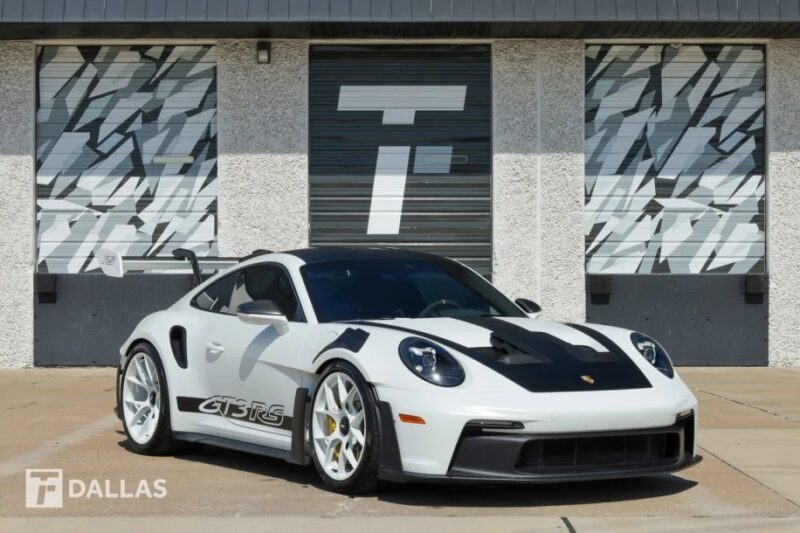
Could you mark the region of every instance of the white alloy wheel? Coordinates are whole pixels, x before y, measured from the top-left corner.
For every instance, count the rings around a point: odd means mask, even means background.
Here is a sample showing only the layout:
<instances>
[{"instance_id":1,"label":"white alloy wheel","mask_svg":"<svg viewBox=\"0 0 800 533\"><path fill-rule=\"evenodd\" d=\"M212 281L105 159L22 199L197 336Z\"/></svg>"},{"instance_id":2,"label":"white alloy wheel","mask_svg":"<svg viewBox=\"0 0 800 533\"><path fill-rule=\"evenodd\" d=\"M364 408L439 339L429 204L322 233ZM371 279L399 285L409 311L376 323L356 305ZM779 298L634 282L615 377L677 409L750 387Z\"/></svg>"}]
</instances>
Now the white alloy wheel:
<instances>
[{"instance_id":1,"label":"white alloy wheel","mask_svg":"<svg viewBox=\"0 0 800 533\"><path fill-rule=\"evenodd\" d=\"M122 390L122 400L125 423L130 436L137 444L147 444L152 438L159 423L161 411L161 390L156 365L149 354L142 352L136 352L126 368Z\"/></svg>"},{"instance_id":2,"label":"white alloy wheel","mask_svg":"<svg viewBox=\"0 0 800 533\"><path fill-rule=\"evenodd\" d=\"M332 372L320 383L314 401L311 431L316 458L327 475L338 481L346 480L355 473L364 455L366 430L365 405L357 386L350 376L342 372Z\"/></svg>"}]
</instances>

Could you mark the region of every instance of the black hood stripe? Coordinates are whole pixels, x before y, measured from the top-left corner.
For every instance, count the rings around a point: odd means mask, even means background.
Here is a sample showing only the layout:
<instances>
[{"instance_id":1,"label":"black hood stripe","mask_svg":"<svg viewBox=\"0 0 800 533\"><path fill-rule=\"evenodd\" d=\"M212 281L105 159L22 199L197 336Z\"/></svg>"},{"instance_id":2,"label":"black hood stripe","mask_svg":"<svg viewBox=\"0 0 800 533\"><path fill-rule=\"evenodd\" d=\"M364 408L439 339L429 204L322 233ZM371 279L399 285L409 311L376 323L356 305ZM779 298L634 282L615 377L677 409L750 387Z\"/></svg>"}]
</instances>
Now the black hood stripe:
<instances>
[{"instance_id":1,"label":"black hood stripe","mask_svg":"<svg viewBox=\"0 0 800 533\"><path fill-rule=\"evenodd\" d=\"M501 319L489 317L474 317L457 319L491 331L491 347L468 347L455 342L426 332L389 324L360 321L354 324L385 328L422 337L457 351L481 363L528 390L534 392L563 392L631 389L652 387L650 383L626 353L609 339L592 330L588 335L602 345L609 352L598 352L587 346L572 345L548 333L531 331Z\"/></svg>"},{"instance_id":2,"label":"black hood stripe","mask_svg":"<svg viewBox=\"0 0 800 533\"><path fill-rule=\"evenodd\" d=\"M492 317L471 317L459 319L465 322L490 330L492 334L493 346L502 343L530 353L537 353L547 357L555 357L564 353L577 357L576 349L581 348L583 352L597 352L588 347L572 345L555 336L544 332L532 331L507 321ZM624 352L607 338L605 343L599 342L606 350L618 358L627 358Z\"/></svg>"},{"instance_id":3,"label":"black hood stripe","mask_svg":"<svg viewBox=\"0 0 800 533\"><path fill-rule=\"evenodd\" d=\"M623 350L610 339L608 337L597 331L584 325L571 323L563 323L563 325L573 328L588 336L600 344L609 351L619 350L625 353Z\"/></svg>"},{"instance_id":4,"label":"black hood stripe","mask_svg":"<svg viewBox=\"0 0 800 533\"><path fill-rule=\"evenodd\" d=\"M651 387L649 381L625 352L608 338L588 328L574 328L580 331L587 330L591 332L587 334L605 348L606 352L599 352L588 346L571 344L548 333L530 330L499 318L489 317L460 318L460 320L491 330L491 345L496 351L517 353L518 357L531 356L537 363L531 364L505 365L495 370L536 392L558 392L592 390L612 390L646 388ZM542 360L549 361L542 364Z\"/></svg>"}]
</instances>

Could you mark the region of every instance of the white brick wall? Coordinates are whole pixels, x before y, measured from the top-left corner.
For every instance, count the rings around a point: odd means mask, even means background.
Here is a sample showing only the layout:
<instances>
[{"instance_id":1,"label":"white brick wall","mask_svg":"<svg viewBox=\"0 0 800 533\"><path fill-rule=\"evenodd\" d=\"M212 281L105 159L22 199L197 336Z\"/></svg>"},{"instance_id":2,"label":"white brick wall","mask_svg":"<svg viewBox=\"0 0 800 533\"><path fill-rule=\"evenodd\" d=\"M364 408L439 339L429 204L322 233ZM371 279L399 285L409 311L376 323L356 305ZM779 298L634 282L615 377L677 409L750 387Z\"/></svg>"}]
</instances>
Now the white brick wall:
<instances>
[{"instance_id":1,"label":"white brick wall","mask_svg":"<svg viewBox=\"0 0 800 533\"><path fill-rule=\"evenodd\" d=\"M563 320L583 321L585 317L583 207L584 168L583 141L584 73L584 42L575 40L538 40L534 41L498 41L493 44L493 177L494 283L510 297L529 297L542 305L545 317Z\"/></svg>"},{"instance_id":2,"label":"white brick wall","mask_svg":"<svg viewBox=\"0 0 800 533\"><path fill-rule=\"evenodd\" d=\"M34 96L35 64L33 44L20 42L0 42L0 178L3 182L0 198L0 291L2 297L0 308L0 367L24 367L33 365L33 281L35 242L34 179Z\"/></svg>"},{"instance_id":3,"label":"white brick wall","mask_svg":"<svg viewBox=\"0 0 800 533\"><path fill-rule=\"evenodd\" d=\"M800 134L800 40L778 40L770 43L767 49L767 143L768 158L767 177L767 268L770 277L769 300L769 359L772 366L800 366Z\"/></svg>"}]
</instances>

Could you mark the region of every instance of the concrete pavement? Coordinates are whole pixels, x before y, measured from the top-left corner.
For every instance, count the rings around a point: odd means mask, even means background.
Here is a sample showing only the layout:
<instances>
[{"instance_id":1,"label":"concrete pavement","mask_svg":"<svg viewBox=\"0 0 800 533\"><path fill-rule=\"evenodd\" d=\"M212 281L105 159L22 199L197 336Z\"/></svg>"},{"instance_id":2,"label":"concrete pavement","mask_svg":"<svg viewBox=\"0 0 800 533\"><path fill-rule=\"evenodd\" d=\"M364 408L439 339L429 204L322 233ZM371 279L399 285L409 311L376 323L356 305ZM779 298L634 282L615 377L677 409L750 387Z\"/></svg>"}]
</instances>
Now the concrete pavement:
<instances>
[{"instance_id":1,"label":"concrete pavement","mask_svg":"<svg viewBox=\"0 0 800 533\"><path fill-rule=\"evenodd\" d=\"M800 531L800 369L755 368L741 369L686 369L680 371L700 400L700 447L705 460L698 466L675 475L616 481L517 487L397 485L377 494L352 498L324 491L313 470L259 457L212 448L173 457L142 457L125 450L120 423L110 415L113 404L113 369L29 369L0 371L0 517L30 517L34 519L0 518L1 530L79 529L103 527L111 516L116 530L169 527L178 530L202 531L220 528L218 521L191 517L236 517L225 529L276 528L304 531L318 526L330 531L354 527L395 531L432 527L442 531L504 531L537 530L612 531L646 529L660 531L702 529ZM162 498L67 498L62 509L25 509L25 468L62 468L64 478L88 484L94 479L119 494L122 479L131 492L142 479L152 489L154 480L163 479L168 493ZM149 524L138 523L133 517L148 517Z\"/></svg>"},{"instance_id":2,"label":"concrete pavement","mask_svg":"<svg viewBox=\"0 0 800 533\"><path fill-rule=\"evenodd\" d=\"M3 530L37 533L44 530L68 533L84 533L88 531L107 531L111 529L116 533L140 533L144 530L196 533L233 533L253 531L271 532L350 533L357 531L389 533L405 533L409 531L433 531L437 533L464 533L474 531L484 533L563 532L621 533L645 530L649 533L724 531L728 533L768 532L773 533L796 533L800 525L800 519L793 517L737 517L731 518L709 517L582 517L572 518L551 516L463 517L421 517L340 517L334 520L315 517L270 517L267 521L263 517L205 518L169 517L149 518L120 517L116 518L22 518L0 519Z\"/></svg>"}]
</instances>

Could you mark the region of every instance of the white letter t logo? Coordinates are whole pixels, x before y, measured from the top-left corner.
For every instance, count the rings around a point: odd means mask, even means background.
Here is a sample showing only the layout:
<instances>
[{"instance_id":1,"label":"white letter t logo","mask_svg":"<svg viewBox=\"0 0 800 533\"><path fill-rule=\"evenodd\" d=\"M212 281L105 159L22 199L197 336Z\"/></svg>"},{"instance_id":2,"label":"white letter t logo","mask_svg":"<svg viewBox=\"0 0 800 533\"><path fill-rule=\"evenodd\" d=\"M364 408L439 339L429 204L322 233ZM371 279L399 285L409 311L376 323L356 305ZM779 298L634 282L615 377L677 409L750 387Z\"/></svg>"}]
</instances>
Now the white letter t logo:
<instances>
[{"instance_id":1,"label":"white letter t logo","mask_svg":"<svg viewBox=\"0 0 800 533\"><path fill-rule=\"evenodd\" d=\"M338 105L338 111L381 111L383 125L414 125L416 111L463 111L467 87L463 86L341 86ZM368 224L367 234L398 234L402 210L411 146L379 146ZM420 150L426 148L428 154L452 154L452 147L417 147L416 161L420 161ZM449 173L449 155L445 171L440 167L429 172ZM424 169L424 163L415 162L415 170Z\"/></svg>"}]
</instances>

